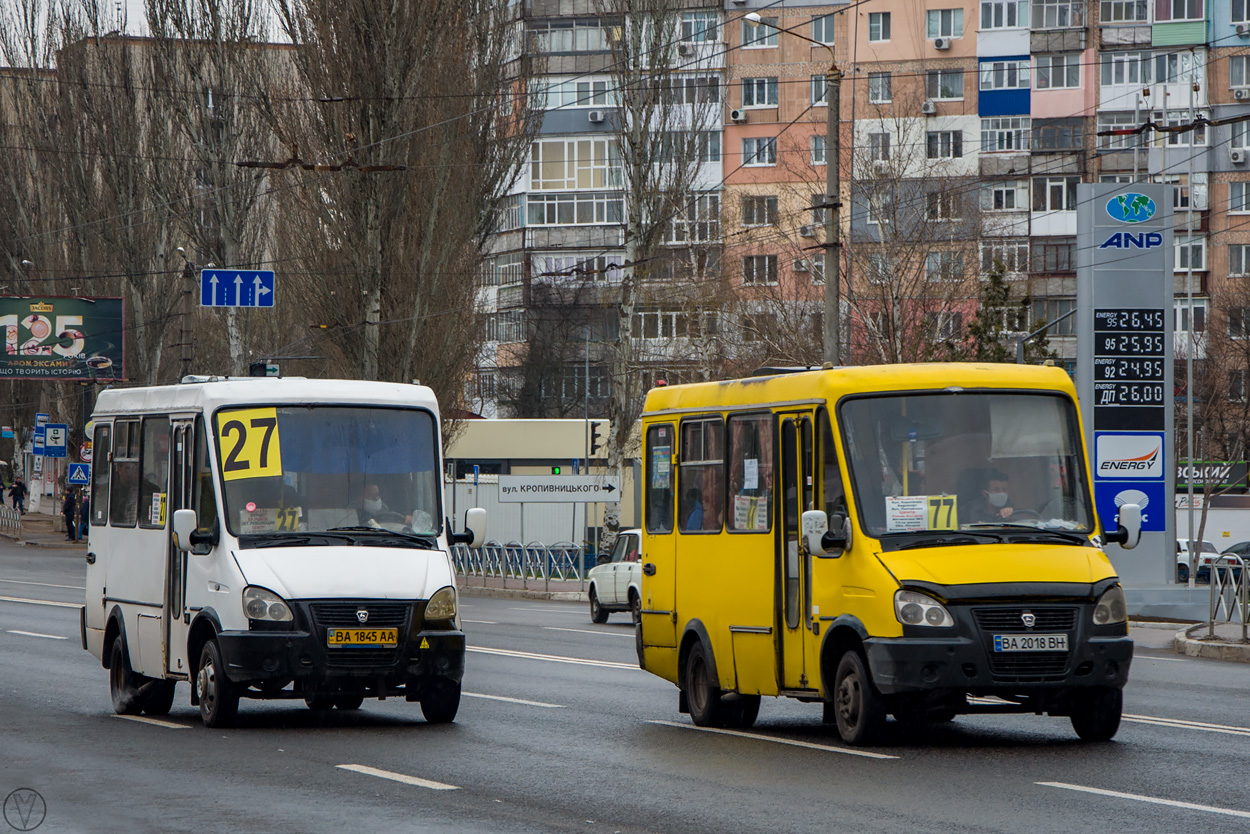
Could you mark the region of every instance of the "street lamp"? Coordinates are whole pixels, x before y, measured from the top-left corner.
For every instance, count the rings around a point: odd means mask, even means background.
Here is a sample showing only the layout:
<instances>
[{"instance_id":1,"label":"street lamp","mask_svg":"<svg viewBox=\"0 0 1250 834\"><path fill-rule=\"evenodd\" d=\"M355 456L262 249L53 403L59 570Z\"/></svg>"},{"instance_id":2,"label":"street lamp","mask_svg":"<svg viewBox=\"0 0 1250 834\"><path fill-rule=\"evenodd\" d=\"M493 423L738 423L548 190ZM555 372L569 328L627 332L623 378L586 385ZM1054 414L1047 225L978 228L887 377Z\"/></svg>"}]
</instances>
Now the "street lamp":
<instances>
[{"instance_id":1,"label":"street lamp","mask_svg":"<svg viewBox=\"0 0 1250 834\"><path fill-rule=\"evenodd\" d=\"M839 172L840 150L839 118L840 110L840 87L843 75L837 65L832 46L813 39L790 28L784 29L765 22L757 12L750 12L743 17L754 26L765 25L805 40L828 51L831 63L825 75L826 119L826 166L825 229L824 346L824 362L836 367L841 364L840 339L840 230L838 214L840 206L840 183Z\"/></svg>"}]
</instances>

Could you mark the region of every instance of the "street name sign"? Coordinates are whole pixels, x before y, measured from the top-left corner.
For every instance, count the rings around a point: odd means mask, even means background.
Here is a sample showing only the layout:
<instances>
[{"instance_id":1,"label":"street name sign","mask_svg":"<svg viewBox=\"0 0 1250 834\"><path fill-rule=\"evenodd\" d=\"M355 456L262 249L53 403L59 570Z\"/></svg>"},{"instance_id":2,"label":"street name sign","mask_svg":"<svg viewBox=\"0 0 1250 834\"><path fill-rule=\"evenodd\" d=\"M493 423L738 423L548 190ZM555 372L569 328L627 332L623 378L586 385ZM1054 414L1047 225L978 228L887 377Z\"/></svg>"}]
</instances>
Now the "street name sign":
<instances>
[{"instance_id":1,"label":"street name sign","mask_svg":"<svg viewBox=\"0 0 1250 834\"><path fill-rule=\"evenodd\" d=\"M275 272L266 270L203 269L200 274L201 284L201 307L249 307L270 308L274 306Z\"/></svg>"},{"instance_id":2,"label":"street name sign","mask_svg":"<svg viewBox=\"0 0 1250 834\"><path fill-rule=\"evenodd\" d=\"M619 478L615 476L577 475L499 475L499 503L619 503Z\"/></svg>"}]
</instances>

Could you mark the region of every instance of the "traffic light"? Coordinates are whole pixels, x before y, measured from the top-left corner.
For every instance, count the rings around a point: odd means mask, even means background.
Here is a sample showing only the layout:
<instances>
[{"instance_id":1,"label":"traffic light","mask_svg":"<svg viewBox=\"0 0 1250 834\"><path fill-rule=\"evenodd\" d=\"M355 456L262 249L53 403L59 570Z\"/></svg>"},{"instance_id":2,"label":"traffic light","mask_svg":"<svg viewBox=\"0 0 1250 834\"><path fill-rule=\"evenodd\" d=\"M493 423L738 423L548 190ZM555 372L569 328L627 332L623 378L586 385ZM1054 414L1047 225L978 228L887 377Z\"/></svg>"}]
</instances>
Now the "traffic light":
<instances>
[{"instance_id":1,"label":"traffic light","mask_svg":"<svg viewBox=\"0 0 1250 834\"><path fill-rule=\"evenodd\" d=\"M600 435L599 430L602 423L598 421L592 421L590 424L590 443L589 456L593 457L603 442Z\"/></svg>"}]
</instances>

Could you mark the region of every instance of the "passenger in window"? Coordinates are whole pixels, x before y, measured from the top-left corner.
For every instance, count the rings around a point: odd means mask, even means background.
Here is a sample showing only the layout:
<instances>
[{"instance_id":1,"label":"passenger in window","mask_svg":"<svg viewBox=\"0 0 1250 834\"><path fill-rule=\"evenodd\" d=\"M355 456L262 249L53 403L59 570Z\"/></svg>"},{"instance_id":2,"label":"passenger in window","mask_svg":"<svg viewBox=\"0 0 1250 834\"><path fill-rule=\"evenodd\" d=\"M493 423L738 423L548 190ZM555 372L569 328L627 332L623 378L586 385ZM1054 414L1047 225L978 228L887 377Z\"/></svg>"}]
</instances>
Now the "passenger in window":
<instances>
[{"instance_id":1,"label":"passenger in window","mask_svg":"<svg viewBox=\"0 0 1250 834\"><path fill-rule=\"evenodd\" d=\"M682 526L682 530L703 530L703 508L701 491L695 487L691 487L685 492L683 504L683 516L685 520Z\"/></svg>"}]
</instances>

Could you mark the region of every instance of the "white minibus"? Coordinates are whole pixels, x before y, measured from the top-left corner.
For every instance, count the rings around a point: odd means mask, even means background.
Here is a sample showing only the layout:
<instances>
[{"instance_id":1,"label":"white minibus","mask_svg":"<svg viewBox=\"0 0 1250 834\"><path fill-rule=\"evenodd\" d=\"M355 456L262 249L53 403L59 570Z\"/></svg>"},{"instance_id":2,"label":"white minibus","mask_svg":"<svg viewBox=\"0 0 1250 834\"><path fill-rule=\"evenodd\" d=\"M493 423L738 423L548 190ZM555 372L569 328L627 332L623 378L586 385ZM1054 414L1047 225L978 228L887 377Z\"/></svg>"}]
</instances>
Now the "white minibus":
<instances>
[{"instance_id":1,"label":"white minibus","mask_svg":"<svg viewBox=\"0 0 1250 834\"><path fill-rule=\"evenodd\" d=\"M93 453L86 600L81 616L83 645L109 670L113 709L120 714L166 715L173 705L177 682L186 681L206 727L228 726L235 720L240 699L303 699L312 709L356 709L368 698L402 697L419 703L428 722L453 721L459 705L465 650L449 544L461 541L478 546L485 531L485 510L467 511L465 532L453 534L442 513L440 420L437 399L427 387L391 383L312 379L187 377L178 385L102 391L93 414Z\"/></svg>"}]
</instances>

